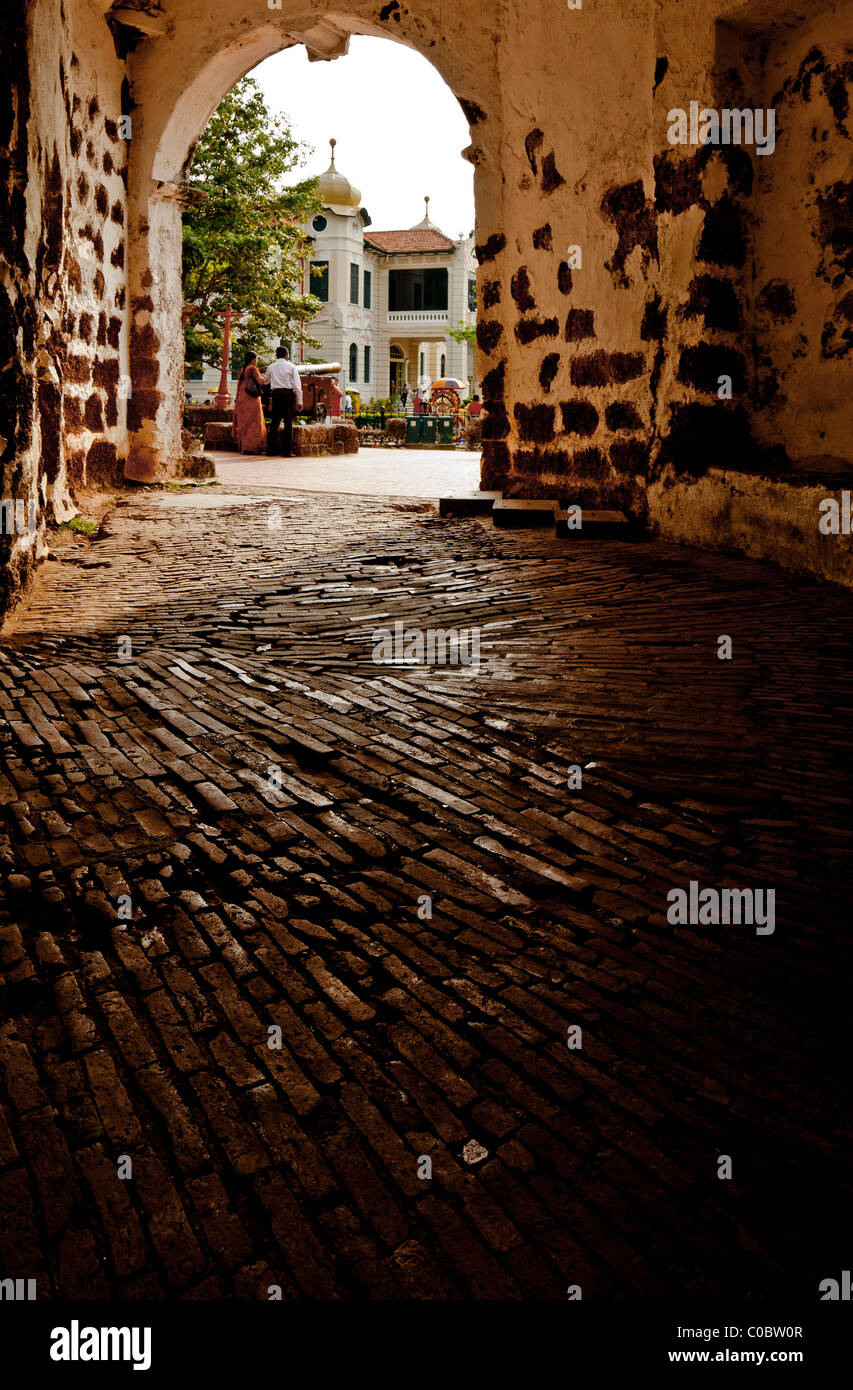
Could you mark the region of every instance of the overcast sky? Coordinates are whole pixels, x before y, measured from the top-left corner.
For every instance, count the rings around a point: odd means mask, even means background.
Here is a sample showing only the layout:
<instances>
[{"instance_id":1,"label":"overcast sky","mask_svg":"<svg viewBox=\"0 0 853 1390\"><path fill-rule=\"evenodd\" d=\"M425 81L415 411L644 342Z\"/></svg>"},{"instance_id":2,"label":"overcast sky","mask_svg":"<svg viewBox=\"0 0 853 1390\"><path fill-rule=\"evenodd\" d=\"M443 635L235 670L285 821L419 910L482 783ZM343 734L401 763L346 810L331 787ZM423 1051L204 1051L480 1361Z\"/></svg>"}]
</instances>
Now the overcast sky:
<instances>
[{"instance_id":1,"label":"overcast sky","mask_svg":"<svg viewBox=\"0 0 853 1390\"><path fill-rule=\"evenodd\" d=\"M319 174L329 166L329 137L337 138L336 166L361 192L374 229L407 229L423 219L425 194L430 195L430 219L454 239L474 228L473 167L460 156L472 138L459 104L434 67L419 54L393 41L353 36L348 55L332 61L309 63L303 45L280 53L263 62L251 74L261 86L271 109L286 114L295 136L314 148L304 174Z\"/></svg>"}]
</instances>

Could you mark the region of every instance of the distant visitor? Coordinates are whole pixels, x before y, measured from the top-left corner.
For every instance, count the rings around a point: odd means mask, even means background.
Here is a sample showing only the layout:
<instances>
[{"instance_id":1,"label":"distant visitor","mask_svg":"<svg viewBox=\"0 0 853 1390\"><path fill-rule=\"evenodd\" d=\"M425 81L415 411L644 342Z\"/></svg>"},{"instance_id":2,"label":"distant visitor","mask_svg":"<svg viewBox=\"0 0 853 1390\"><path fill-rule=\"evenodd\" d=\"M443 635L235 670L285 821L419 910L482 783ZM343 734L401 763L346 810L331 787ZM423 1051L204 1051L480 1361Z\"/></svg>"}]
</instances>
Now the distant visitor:
<instances>
[{"instance_id":1,"label":"distant visitor","mask_svg":"<svg viewBox=\"0 0 853 1390\"><path fill-rule=\"evenodd\" d=\"M271 419L267 442L267 455L272 456L278 451L279 430L283 423L284 432L283 445L280 451L282 457L292 456L292 443L294 412L302 409L302 391L300 377L296 368L289 360L289 354L283 346L276 350L276 360L269 365L262 381L271 386Z\"/></svg>"},{"instance_id":2,"label":"distant visitor","mask_svg":"<svg viewBox=\"0 0 853 1390\"><path fill-rule=\"evenodd\" d=\"M233 431L237 447L241 453L257 454L265 452L267 434L262 405L262 379L257 366L257 354L249 351L246 355L243 367L239 375L233 415Z\"/></svg>"}]
</instances>

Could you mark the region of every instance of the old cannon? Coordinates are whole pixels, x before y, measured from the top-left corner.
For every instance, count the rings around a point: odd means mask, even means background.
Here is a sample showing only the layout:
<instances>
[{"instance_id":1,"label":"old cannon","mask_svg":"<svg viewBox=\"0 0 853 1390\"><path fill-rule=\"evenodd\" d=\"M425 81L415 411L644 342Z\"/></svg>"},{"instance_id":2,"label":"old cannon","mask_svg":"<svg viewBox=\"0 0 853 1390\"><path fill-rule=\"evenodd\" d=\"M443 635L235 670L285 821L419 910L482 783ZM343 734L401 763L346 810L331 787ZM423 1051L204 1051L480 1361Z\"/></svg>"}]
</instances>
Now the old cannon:
<instances>
[{"instance_id":1,"label":"old cannon","mask_svg":"<svg viewBox=\"0 0 853 1390\"><path fill-rule=\"evenodd\" d=\"M329 416L341 416L343 395L337 379L342 369L339 363L322 363L320 364L300 364L296 366L301 379L303 398L302 415L321 422Z\"/></svg>"}]
</instances>

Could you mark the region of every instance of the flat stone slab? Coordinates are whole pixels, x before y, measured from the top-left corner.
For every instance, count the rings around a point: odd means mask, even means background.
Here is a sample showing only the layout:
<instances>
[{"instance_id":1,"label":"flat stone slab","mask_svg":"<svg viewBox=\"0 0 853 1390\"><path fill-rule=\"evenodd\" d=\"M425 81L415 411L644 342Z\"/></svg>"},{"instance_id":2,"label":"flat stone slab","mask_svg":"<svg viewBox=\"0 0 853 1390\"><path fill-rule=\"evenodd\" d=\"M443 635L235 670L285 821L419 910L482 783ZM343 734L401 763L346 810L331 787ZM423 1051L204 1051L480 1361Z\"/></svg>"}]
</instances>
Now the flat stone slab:
<instances>
[{"instance_id":1,"label":"flat stone slab","mask_svg":"<svg viewBox=\"0 0 853 1390\"><path fill-rule=\"evenodd\" d=\"M444 497L439 499L439 514L444 517L470 517L482 515L489 515L497 501L501 499L501 491L477 491L465 495Z\"/></svg>"},{"instance_id":2,"label":"flat stone slab","mask_svg":"<svg viewBox=\"0 0 853 1390\"><path fill-rule=\"evenodd\" d=\"M568 526L569 508L561 506L555 509L556 529L558 535L569 538L584 539L629 539L635 534L635 526L625 514L617 510L601 510L581 508L581 525Z\"/></svg>"},{"instance_id":3,"label":"flat stone slab","mask_svg":"<svg viewBox=\"0 0 853 1390\"><path fill-rule=\"evenodd\" d=\"M557 505L556 500L544 499L512 499L500 498L493 505L492 513L494 525L501 528L540 527L553 527Z\"/></svg>"}]
</instances>

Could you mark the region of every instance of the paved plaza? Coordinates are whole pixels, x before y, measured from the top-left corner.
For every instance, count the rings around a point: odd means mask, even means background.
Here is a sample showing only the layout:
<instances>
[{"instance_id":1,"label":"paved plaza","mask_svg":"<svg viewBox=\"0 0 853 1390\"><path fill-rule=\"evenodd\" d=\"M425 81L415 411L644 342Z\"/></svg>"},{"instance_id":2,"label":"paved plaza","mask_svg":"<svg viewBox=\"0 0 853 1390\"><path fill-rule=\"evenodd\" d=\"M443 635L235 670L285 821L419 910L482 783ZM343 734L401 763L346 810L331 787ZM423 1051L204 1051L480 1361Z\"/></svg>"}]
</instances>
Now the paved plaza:
<instances>
[{"instance_id":1,"label":"paved plaza","mask_svg":"<svg viewBox=\"0 0 853 1390\"><path fill-rule=\"evenodd\" d=\"M375 453L348 460L218 460L221 487L130 494L109 516L98 539L47 563L1 639L0 958L5 1020L0 1029L0 1251L3 1268L32 1272L53 1298L267 1298L272 1285L291 1298L536 1299L699 1296L813 1298L819 1280L849 1266L850 852L850 632L847 594L755 563L649 541L585 541L494 530L490 520L440 520L432 500L471 485L466 457ZM775 891L775 927L670 925L666 894L691 883ZM479 630L480 666L375 663L376 631ZM731 660L718 660L720 634L731 636Z\"/></svg>"},{"instance_id":2,"label":"paved plaza","mask_svg":"<svg viewBox=\"0 0 853 1390\"><path fill-rule=\"evenodd\" d=\"M480 453L460 450L428 450L377 447L358 451L358 455L311 458L269 458L222 451L214 455L218 477L225 485L250 484L341 495L372 495L392 497L420 497L432 499L479 489Z\"/></svg>"}]
</instances>

